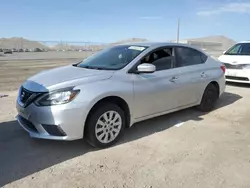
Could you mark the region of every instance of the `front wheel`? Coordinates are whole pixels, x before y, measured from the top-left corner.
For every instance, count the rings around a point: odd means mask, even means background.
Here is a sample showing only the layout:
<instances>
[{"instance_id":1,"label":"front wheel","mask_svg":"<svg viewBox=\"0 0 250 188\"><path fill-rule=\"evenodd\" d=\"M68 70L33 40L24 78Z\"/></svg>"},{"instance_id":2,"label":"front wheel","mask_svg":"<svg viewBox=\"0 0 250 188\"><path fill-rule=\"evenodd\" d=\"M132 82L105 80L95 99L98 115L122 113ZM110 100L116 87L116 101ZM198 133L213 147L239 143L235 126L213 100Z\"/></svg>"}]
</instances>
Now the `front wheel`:
<instances>
[{"instance_id":1,"label":"front wheel","mask_svg":"<svg viewBox=\"0 0 250 188\"><path fill-rule=\"evenodd\" d=\"M100 148L105 148L110 146L117 142L123 132L125 125L125 116L123 111L120 107L115 104L109 103L103 103L99 105L98 106L90 116L88 119L86 126L86 137L89 143L95 147Z\"/></svg>"},{"instance_id":2,"label":"front wheel","mask_svg":"<svg viewBox=\"0 0 250 188\"><path fill-rule=\"evenodd\" d=\"M197 108L204 112L208 112L212 110L214 107L216 102L219 97L219 92L216 86L212 84L209 84L205 90L200 104Z\"/></svg>"}]
</instances>

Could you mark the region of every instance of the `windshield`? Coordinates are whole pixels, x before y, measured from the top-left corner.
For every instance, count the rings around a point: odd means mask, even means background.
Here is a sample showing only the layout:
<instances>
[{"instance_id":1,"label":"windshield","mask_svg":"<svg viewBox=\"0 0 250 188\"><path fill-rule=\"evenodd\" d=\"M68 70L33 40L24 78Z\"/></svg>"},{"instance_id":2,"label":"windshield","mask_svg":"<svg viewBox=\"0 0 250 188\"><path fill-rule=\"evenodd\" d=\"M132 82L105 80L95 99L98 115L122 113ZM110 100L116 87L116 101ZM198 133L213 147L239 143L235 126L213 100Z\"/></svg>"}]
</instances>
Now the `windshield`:
<instances>
[{"instance_id":1,"label":"windshield","mask_svg":"<svg viewBox=\"0 0 250 188\"><path fill-rule=\"evenodd\" d=\"M83 61L77 65L77 67L94 69L115 70L121 69L131 62L134 59L148 47L142 46L141 46L121 45L123 46L118 46L110 48L103 50L100 52L91 56Z\"/></svg>"},{"instance_id":2,"label":"windshield","mask_svg":"<svg viewBox=\"0 0 250 188\"><path fill-rule=\"evenodd\" d=\"M240 43L235 45L226 52L225 55L250 55L250 43Z\"/></svg>"}]
</instances>

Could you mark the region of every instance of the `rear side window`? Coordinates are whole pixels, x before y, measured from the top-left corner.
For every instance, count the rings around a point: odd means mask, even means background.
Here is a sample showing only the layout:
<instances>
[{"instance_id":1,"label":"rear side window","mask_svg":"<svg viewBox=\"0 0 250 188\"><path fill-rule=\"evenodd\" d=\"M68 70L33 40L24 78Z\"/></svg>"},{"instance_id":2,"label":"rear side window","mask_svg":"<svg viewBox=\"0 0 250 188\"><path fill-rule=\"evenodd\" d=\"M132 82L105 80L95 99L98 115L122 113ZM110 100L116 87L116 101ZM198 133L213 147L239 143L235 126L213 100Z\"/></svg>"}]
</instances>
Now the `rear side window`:
<instances>
[{"instance_id":1,"label":"rear side window","mask_svg":"<svg viewBox=\"0 0 250 188\"><path fill-rule=\"evenodd\" d=\"M204 54L194 49L186 47L177 47L175 53L176 51L176 67L182 67L194 65L202 64L206 62L207 58L208 57Z\"/></svg>"}]
</instances>

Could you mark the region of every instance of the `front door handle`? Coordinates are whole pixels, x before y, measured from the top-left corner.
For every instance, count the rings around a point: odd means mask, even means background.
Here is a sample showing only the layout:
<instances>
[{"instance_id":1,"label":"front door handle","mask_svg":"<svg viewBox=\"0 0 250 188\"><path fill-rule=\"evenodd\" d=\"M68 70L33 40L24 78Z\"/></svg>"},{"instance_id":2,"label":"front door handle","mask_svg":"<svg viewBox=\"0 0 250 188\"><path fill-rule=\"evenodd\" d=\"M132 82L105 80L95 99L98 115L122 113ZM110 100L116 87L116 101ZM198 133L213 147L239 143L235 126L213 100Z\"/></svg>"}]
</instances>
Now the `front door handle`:
<instances>
[{"instance_id":1,"label":"front door handle","mask_svg":"<svg viewBox=\"0 0 250 188\"><path fill-rule=\"evenodd\" d=\"M174 76L168 81L173 82L174 82L178 80L178 77L176 76Z\"/></svg>"}]
</instances>

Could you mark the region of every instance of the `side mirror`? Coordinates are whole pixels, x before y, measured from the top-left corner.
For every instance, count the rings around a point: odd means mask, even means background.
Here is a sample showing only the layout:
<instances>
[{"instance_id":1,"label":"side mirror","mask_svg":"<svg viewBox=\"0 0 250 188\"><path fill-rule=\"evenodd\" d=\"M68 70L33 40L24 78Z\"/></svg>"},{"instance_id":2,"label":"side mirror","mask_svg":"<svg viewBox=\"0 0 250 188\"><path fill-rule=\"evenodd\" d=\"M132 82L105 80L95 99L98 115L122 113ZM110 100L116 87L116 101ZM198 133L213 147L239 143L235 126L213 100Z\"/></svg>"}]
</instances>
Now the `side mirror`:
<instances>
[{"instance_id":1,"label":"side mirror","mask_svg":"<svg viewBox=\"0 0 250 188\"><path fill-rule=\"evenodd\" d=\"M153 64L143 63L144 64L140 64L137 68L137 72L140 73L154 73L156 70L156 68Z\"/></svg>"}]
</instances>

